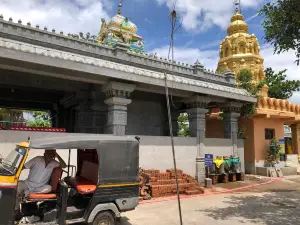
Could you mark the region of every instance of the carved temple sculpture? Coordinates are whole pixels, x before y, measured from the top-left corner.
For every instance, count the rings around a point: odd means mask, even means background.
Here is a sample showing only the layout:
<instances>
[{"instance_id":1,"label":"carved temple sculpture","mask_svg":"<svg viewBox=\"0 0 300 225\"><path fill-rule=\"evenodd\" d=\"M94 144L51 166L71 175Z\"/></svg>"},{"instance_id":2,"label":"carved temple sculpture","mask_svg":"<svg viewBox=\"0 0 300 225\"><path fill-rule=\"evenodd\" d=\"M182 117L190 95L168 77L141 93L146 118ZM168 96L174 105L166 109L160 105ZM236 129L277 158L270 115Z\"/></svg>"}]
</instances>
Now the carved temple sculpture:
<instances>
[{"instance_id":1,"label":"carved temple sculpture","mask_svg":"<svg viewBox=\"0 0 300 225\"><path fill-rule=\"evenodd\" d=\"M128 18L121 15L121 11L119 10L117 15L113 17L109 23L106 22L105 19L102 19L101 29L97 37L98 43L106 45L113 47L119 42L123 43L123 44L127 45L129 50L138 53L145 53L144 48L144 42L141 36L138 35L137 32L138 31L137 26L128 19Z\"/></svg>"},{"instance_id":2,"label":"carved temple sculpture","mask_svg":"<svg viewBox=\"0 0 300 225\"><path fill-rule=\"evenodd\" d=\"M236 76L241 69L247 69L253 73L254 82L258 82L265 77L263 64L264 60L260 55L260 46L258 41L255 35L253 33L252 35L248 34L248 24L244 20L243 15L236 10L236 12L231 19L231 22L227 30L228 36L221 42L220 47L220 58L217 69L217 72L223 72L229 70L233 71ZM268 88L266 85L261 89L261 94L263 97L267 97Z\"/></svg>"}]
</instances>

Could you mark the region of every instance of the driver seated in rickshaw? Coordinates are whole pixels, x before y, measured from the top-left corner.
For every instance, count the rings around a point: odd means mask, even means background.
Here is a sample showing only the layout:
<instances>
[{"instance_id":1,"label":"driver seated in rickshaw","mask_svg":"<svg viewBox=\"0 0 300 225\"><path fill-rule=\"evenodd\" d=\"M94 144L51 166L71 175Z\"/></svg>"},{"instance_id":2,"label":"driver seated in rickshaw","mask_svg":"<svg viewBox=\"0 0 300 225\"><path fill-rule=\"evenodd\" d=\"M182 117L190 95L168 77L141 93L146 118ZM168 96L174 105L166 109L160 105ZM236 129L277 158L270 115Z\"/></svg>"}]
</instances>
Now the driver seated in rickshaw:
<instances>
[{"instance_id":1,"label":"driver seated in rickshaw","mask_svg":"<svg viewBox=\"0 0 300 225\"><path fill-rule=\"evenodd\" d=\"M25 169L30 169L30 171L27 179L23 181L19 181L17 191L16 205L15 209L18 210L19 208L19 204L20 198L25 197L30 194L45 193L50 193L52 188L49 184L50 178L54 168L60 167L62 169L66 168L67 166L63 159L57 154L56 150L52 149L46 149L43 156L38 156L25 163L24 166ZM55 160L57 157L58 161Z\"/></svg>"}]
</instances>

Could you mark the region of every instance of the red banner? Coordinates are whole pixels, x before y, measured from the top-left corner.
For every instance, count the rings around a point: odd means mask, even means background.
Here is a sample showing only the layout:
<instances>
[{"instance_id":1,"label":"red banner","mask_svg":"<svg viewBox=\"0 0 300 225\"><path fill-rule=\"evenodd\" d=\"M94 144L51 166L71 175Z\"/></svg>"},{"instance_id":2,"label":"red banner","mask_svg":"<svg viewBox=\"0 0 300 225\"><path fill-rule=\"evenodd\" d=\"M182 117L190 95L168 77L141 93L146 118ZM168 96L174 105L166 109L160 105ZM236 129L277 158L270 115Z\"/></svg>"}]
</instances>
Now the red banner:
<instances>
[{"instance_id":1,"label":"red banner","mask_svg":"<svg viewBox=\"0 0 300 225\"><path fill-rule=\"evenodd\" d=\"M22 131L26 131L43 132L66 132L66 129L64 128L51 128L39 127L35 127L19 126L11 126L10 125L9 130Z\"/></svg>"}]
</instances>

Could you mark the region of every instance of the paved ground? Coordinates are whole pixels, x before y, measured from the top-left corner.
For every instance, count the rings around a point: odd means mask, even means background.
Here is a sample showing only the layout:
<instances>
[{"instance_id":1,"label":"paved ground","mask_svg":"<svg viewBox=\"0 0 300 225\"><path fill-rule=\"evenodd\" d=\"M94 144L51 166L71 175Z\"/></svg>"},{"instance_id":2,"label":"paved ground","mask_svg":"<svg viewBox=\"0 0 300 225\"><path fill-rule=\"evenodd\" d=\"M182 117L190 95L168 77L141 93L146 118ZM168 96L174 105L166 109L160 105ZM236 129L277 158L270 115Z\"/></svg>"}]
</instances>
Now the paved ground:
<instances>
[{"instance_id":1,"label":"paved ground","mask_svg":"<svg viewBox=\"0 0 300 225\"><path fill-rule=\"evenodd\" d=\"M188 225L241 225L295 225L300 224L300 178L299 177L290 177L285 180L266 185L227 194L222 194L205 196L182 200L183 225ZM178 210L177 201L170 201L166 202L154 203L141 205L134 211L126 213L118 225L175 225L179 224Z\"/></svg>"}]
</instances>

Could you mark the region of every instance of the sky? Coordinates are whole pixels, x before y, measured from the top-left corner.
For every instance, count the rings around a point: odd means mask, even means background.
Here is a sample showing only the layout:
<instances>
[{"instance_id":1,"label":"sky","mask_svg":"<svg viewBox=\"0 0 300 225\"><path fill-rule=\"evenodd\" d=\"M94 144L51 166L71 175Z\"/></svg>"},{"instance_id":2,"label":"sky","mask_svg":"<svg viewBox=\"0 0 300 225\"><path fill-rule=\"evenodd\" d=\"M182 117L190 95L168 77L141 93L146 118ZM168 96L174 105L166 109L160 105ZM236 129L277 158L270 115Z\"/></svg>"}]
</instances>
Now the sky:
<instances>
[{"instance_id":1,"label":"sky","mask_svg":"<svg viewBox=\"0 0 300 225\"><path fill-rule=\"evenodd\" d=\"M171 23L168 16L173 8L174 1L176 2L176 10L180 26L175 33L174 44L174 53L176 61L192 64L198 59L207 69L215 70L219 59L219 45L221 41L226 35L226 29L235 10L234 0L127 0L123 0L122 15L127 16L138 28L138 34L142 36L144 40L147 52L152 53L156 53L162 57L167 57L170 39ZM0 0L0 12L7 21L10 16L16 23L20 18L25 23L30 22L34 27L37 23L42 28L46 25L49 31L54 28L57 32L62 31L67 34L68 33L88 32L97 35L100 29L101 22L101 18L108 20L117 13L117 7L119 0L17 0ZM241 0L241 6L242 12L249 27L249 34L255 33L261 45L261 54L265 59L264 68L271 67L276 71L287 69L287 74L289 79L298 79L298 74L300 74L300 67L294 63L295 59L294 52L288 52L278 55L273 55L273 47L263 41L264 31L261 25L263 18L257 15L257 11L269 0ZM300 103L300 93L295 93L290 100L294 103Z\"/></svg>"}]
</instances>

